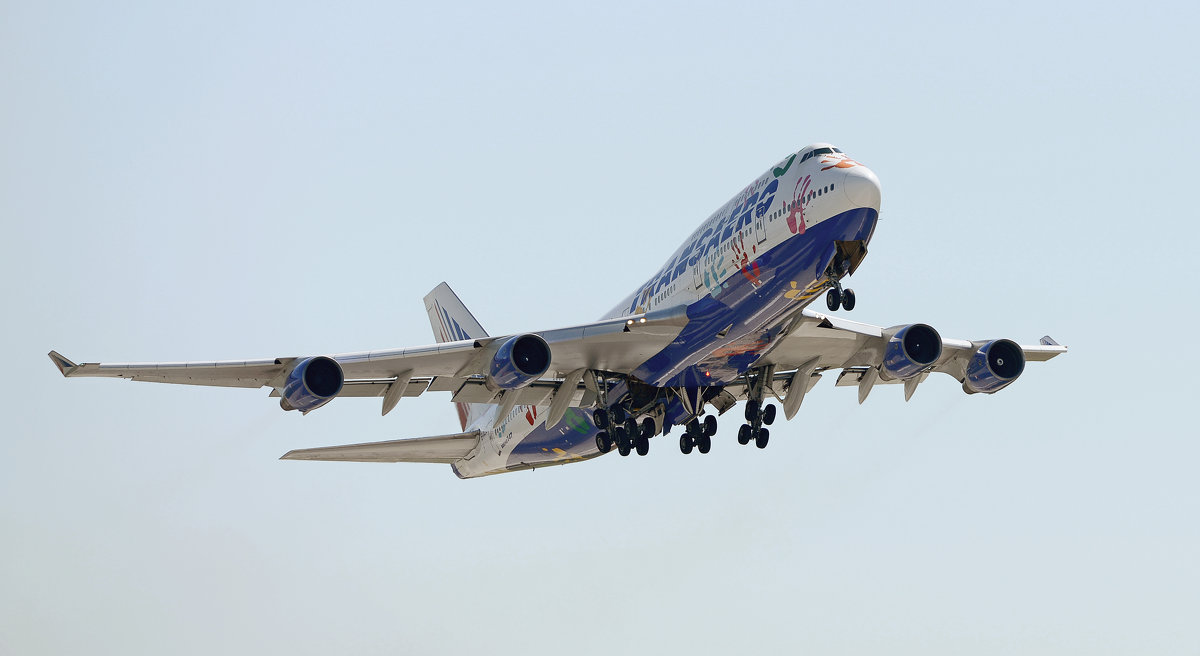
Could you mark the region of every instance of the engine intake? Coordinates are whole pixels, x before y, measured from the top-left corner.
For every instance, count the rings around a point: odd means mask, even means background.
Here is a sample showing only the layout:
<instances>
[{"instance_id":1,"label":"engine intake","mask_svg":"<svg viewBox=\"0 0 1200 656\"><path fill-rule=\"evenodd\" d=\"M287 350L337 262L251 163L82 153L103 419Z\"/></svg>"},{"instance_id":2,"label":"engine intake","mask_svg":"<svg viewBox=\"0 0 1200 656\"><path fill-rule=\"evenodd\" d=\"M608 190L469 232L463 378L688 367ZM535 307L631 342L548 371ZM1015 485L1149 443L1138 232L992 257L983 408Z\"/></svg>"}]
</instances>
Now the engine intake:
<instances>
[{"instance_id":1,"label":"engine intake","mask_svg":"<svg viewBox=\"0 0 1200 656\"><path fill-rule=\"evenodd\" d=\"M926 324L911 324L900 329L887 341L882 368L888 379L907 379L920 373L939 359L942 352L942 341L937 331Z\"/></svg>"},{"instance_id":2,"label":"engine intake","mask_svg":"<svg viewBox=\"0 0 1200 656\"><path fill-rule=\"evenodd\" d=\"M968 365L966 378L964 382L964 389L970 393L993 393L1002 389L1013 382L1022 374L1025 364L1025 358L1021 347L1010 340L1000 339L988 342L979 348Z\"/></svg>"},{"instance_id":3,"label":"engine intake","mask_svg":"<svg viewBox=\"0 0 1200 656\"><path fill-rule=\"evenodd\" d=\"M339 363L329 357L317 356L301 360L288 375L281 393L281 406L286 410L299 410L305 414L325 404L334 398L343 389L344 375Z\"/></svg>"},{"instance_id":4,"label":"engine intake","mask_svg":"<svg viewBox=\"0 0 1200 656\"><path fill-rule=\"evenodd\" d=\"M550 348L543 338L533 333L511 337L501 345L493 358L488 375L488 385L502 389L518 389L528 385L542 376L548 369L551 362Z\"/></svg>"}]
</instances>

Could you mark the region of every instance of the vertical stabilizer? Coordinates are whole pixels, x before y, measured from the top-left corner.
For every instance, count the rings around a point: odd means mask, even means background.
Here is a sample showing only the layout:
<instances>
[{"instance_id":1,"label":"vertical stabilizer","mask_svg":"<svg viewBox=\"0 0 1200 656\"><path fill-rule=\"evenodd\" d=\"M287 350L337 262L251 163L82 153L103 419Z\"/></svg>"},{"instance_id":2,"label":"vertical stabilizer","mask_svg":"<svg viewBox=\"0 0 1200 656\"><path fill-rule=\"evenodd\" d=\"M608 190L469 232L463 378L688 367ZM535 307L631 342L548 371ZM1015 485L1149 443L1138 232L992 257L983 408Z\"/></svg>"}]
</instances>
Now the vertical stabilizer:
<instances>
[{"instance_id":1,"label":"vertical stabilizer","mask_svg":"<svg viewBox=\"0 0 1200 656\"><path fill-rule=\"evenodd\" d=\"M442 282L424 297L425 306L428 314L435 339L440 343L487 337L487 333L446 282ZM456 403L461 426L464 429L490 408L487 404L478 404Z\"/></svg>"}]
</instances>

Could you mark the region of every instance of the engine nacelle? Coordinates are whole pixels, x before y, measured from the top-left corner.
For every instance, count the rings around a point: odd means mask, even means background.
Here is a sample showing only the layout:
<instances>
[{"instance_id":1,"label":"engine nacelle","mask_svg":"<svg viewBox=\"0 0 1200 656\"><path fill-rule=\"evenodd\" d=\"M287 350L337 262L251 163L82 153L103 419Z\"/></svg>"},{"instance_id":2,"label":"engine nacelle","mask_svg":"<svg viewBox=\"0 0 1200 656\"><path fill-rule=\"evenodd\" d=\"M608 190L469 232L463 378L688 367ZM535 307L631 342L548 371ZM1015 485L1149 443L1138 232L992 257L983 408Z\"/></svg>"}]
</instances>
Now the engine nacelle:
<instances>
[{"instance_id":1,"label":"engine nacelle","mask_svg":"<svg viewBox=\"0 0 1200 656\"><path fill-rule=\"evenodd\" d=\"M344 374L339 364L329 357L317 356L301 360L288 375L281 393L281 406L286 410L298 410L306 414L332 400L342 389L344 381Z\"/></svg>"},{"instance_id":2,"label":"engine nacelle","mask_svg":"<svg viewBox=\"0 0 1200 656\"><path fill-rule=\"evenodd\" d=\"M967 366L963 389L969 393L992 393L1002 389L1017 379L1023 371L1025 364L1025 357L1019 345L1007 339L1000 339L988 342L978 349Z\"/></svg>"},{"instance_id":3,"label":"engine nacelle","mask_svg":"<svg viewBox=\"0 0 1200 656\"><path fill-rule=\"evenodd\" d=\"M882 369L886 379L907 379L920 373L939 359L942 352L942 341L937 331L926 324L911 324L900 329L888 340L885 350Z\"/></svg>"},{"instance_id":4,"label":"engine nacelle","mask_svg":"<svg viewBox=\"0 0 1200 656\"><path fill-rule=\"evenodd\" d=\"M548 344L539 336L531 334L513 336L501 345L492 359L487 378L487 382L490 387L502 389L518 389L526 386L539 378L548 370L551 360L551 353Z\"/></svg>"}]
</instances>

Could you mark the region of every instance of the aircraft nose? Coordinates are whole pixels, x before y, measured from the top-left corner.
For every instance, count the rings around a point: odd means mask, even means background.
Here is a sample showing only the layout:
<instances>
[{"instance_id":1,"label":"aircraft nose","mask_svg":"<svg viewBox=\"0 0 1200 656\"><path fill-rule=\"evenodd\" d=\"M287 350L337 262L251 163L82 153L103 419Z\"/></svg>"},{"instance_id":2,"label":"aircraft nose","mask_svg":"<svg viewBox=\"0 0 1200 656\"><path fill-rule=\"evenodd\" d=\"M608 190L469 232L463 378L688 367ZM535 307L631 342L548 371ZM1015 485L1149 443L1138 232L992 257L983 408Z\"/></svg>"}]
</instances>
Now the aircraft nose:
<instances>
[{"instance_id":1,"label":"aircraft nose","mask_svg":"<svg viewBox=\"0 0 1200 656\"><path fill-rule=\"evenodd\" d=\"M881 195L879 181L875 174L865 166L857 165L847 170L842 186L846 196L855 207L869 207L878 211L880 207Z\"/></svg>"}]
</instances>

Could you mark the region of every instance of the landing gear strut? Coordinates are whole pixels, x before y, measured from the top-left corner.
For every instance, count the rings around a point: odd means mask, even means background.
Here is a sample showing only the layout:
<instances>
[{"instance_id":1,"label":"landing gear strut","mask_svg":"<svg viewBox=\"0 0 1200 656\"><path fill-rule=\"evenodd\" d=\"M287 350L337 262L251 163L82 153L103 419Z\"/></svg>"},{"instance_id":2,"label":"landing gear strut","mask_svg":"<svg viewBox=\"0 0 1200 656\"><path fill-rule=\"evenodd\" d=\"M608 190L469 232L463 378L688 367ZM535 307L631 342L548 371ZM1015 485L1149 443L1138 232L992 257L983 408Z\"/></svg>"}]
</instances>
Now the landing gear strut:
<instances>
[{"instance_id":1,"label":"landing gear strut","mask_svg":"<svg viewBox=\"0 0 1200 656\"><path fill-rule=\"evenodd\" d=\"M745 445L752 441L761 449L767 446L769 439L769 430L763 425L771 425L776 417L776 406L769 404L764 407L763 402L767 382L773 374L771 368L755 370L752 377L748 374L747 394L748 398L745 410L746 423L740 427L738 435L738 444Z\"/></svg>"}]
</instances>

